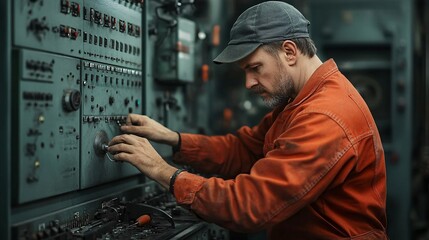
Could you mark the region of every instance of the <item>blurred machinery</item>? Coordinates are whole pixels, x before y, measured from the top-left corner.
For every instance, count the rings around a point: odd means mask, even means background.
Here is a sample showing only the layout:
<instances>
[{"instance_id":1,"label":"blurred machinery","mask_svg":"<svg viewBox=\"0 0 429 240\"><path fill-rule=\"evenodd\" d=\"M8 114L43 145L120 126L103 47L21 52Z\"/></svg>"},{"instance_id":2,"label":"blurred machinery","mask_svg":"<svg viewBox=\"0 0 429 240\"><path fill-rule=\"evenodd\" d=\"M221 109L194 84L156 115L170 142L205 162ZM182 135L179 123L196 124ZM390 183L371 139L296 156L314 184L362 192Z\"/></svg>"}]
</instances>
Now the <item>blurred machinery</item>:
<instances>
[{"instance_id":1,"label":"blurred machinery","mask_svg":"<svg viewBox=\"0 0 429 240\"><path fill-rule=\"evenodd\" d=\"M411 223L412 168L414 160L413 151L417 143L415 133L416 125L414 100L416 96L414 88L415 84L413 72L420 69L414 67L415 60L413 56L415 33L418 29L413 18L414 2L389 0L383 1L334 1L322 2L316 0L310 2L311 20L311 34L319 50L319 54L323 59L334 58L340 69L355 86L367 103L376 121L383 143L386 156L387 176L387 200L388 232L392 239L411 239L413 230Z\"/></svg>"},{"instance_id":2,"label":"blurred machinery","mask_svg":"<svg viewBox=\"0 0 429 240\"><path fill-rule=\"evenodd\" d=\"M429 155L429 72L429 5L429 1L425 0L417 2L418 9L417 14L423 21L421 29L422 35L420 39L419 39L424 47L420 51L416 51L416 55L421 56L422 60L420 64L424 70L421 77L424 80L416 86L416 91L420 97L415 100L418 116L422 120L417 130L419 133L417 136L420 146L416 148L416 160L413 164L413 175L411 216L413 231L413 239L424 240L429 239Z\"/></svg>"}]
</instances>

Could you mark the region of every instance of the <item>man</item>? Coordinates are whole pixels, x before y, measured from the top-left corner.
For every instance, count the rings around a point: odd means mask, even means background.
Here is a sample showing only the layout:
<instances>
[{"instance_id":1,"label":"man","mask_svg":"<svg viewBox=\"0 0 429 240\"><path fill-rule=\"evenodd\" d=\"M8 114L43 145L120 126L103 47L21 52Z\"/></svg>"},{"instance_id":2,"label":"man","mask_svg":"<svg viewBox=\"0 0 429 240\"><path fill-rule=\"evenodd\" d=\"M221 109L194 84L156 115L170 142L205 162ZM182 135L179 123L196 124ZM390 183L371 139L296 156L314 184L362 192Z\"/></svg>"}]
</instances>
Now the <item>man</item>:
<instances>
[{"instance_id":1,"label":"man","mask_svg":"<svg viewBox=\"0 0 429 240\"><path fill-rule=\"evenodd\" d=\"M378 131L367 105L352 85L340 72L332 58L324 63L315 55L316 49L308 34L309 23L298 10L285 2L269 1L250 8L239 17L232 28L228 46L214 61L218 63L238 63L246 75L246 88L260 95L268 106L274 107L273 111L265 116L257 126L240 128L235 135L217 136L212 137L174 132L145 116L129 115L126 125L120 129L127 134L112 138L109 149L117 160L128 161L150 178L158 182L173 193L178 203L192 210L203 219L236 231L250 232L267 229L269 239L387 239L385 207L386 191L386 180L384 154ZM174 157L176 162L190 165L202 172L219 174L225 178L205 178L179 170L167 164L152 147L147 139L173 146L177 151Z\"/></svg>"}]
</instances>

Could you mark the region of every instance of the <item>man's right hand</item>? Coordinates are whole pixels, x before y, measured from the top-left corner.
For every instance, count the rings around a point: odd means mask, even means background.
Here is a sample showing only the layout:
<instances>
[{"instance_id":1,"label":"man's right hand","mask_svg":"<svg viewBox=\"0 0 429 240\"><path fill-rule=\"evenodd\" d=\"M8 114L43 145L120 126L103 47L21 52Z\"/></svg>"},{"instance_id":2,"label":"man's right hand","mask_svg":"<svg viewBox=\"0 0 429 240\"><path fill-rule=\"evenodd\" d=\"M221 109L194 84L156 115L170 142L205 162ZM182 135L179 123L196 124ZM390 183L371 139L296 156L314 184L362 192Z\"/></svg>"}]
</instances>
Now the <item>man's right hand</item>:
<instances>
[{"instance_id":1,"label":"man's right hand","mask_svg":"<svg viewBox=\"0 0 429 240\"><path fill-rule=\"evenodd\" d=\"M125 126L121 126L121 130L125 133L137 135L148 139L155 142L166 144L173 146L178 145L179 137L177 133L165 127L159 123L152 119L144 115L133 114L129 114L127 118Z\"/></svg>"}]
</instances>

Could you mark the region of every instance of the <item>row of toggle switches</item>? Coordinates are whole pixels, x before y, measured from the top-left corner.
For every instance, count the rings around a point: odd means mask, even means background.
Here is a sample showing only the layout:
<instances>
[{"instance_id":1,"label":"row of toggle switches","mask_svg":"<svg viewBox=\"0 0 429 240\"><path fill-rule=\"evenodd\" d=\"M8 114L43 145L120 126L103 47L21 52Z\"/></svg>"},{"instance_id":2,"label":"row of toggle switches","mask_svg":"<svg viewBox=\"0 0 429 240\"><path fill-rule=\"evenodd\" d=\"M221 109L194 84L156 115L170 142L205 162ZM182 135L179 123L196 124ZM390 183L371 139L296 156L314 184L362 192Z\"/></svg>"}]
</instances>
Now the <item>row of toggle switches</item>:
<instances>
[{"instance_id":1,"label":"row of toggle switches","mask_svg":"<svg viewBox=\"0 0 429 240\"><path fill-rule=\"evenodd\" d=\"M109 65L95 63L89 62L84 62L84 67L88 69L93 69L100 70L104 71L104 70L113 72L120 73L137 76L142 76L142 71L118 67L113 66Z\"/></svg>"},{"instance_id":2,"label":"row of toggle switches","mask_svg":"<svg viewBox=\"0 0 429 240\"><path fill-rule=\"evenodd\" d=\"M126 122L127 116L109 116L105 117L93 116L84 116L82 120L84 121L82 122L89 122L87 123L96 122L100 122L104 120L106 123L113 122L117 123L119 125L123 124Z\"/></svg>"}]
</instances>

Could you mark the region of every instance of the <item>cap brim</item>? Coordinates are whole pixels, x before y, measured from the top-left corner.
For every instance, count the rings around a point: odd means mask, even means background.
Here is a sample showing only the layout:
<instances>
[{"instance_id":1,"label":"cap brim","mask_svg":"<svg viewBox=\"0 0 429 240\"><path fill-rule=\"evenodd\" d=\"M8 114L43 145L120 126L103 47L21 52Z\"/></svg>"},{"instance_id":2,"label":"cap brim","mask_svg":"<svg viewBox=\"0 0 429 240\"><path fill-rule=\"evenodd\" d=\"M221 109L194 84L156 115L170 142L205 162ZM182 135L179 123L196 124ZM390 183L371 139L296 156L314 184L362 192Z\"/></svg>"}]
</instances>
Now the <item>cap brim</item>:
<instances>
[{"instance_id":1,"label":"cap brim","mask_svg":"<svg viewBox=\"0 0 429 240\"><path fill-rule=\"evenodd\" d=\"M218 64L227 63L231 63L236 62L244 58L250 54L258 48L263 43L241 43L243 44L233 45L228 45L213 61L213 62Z\"/></svg>"}]
</instances>

